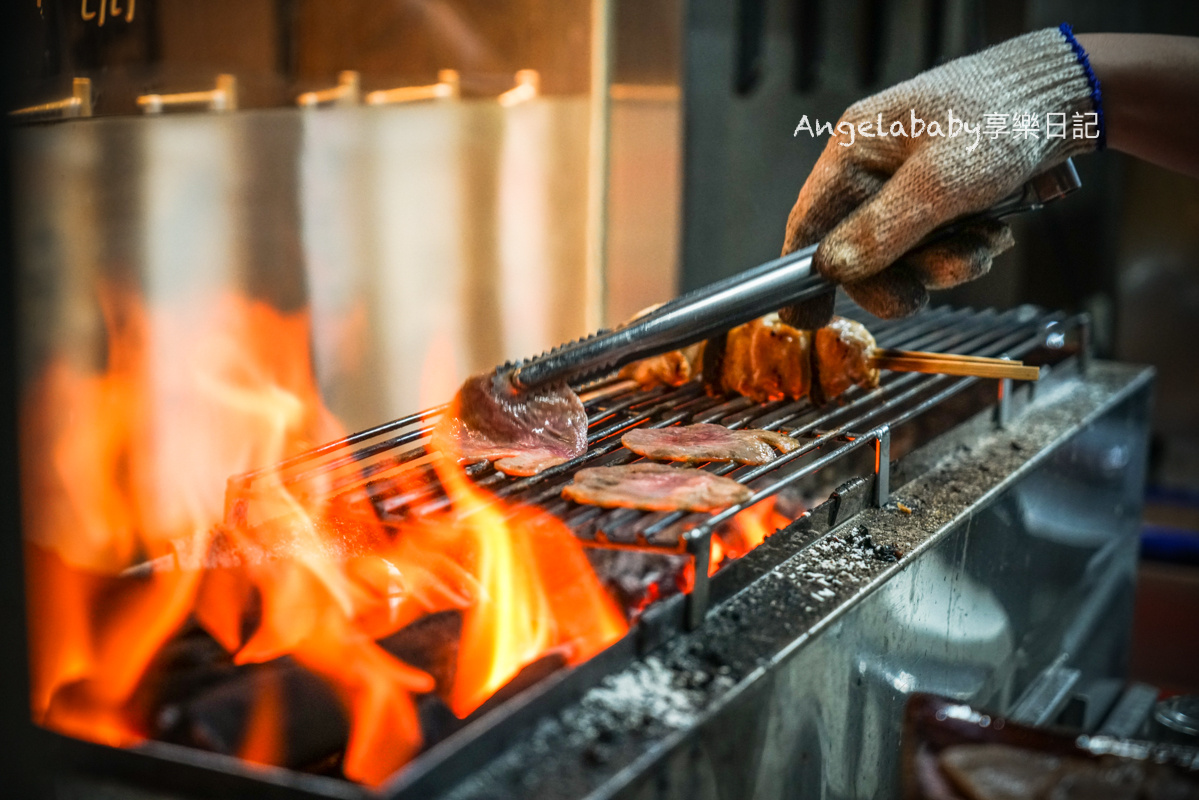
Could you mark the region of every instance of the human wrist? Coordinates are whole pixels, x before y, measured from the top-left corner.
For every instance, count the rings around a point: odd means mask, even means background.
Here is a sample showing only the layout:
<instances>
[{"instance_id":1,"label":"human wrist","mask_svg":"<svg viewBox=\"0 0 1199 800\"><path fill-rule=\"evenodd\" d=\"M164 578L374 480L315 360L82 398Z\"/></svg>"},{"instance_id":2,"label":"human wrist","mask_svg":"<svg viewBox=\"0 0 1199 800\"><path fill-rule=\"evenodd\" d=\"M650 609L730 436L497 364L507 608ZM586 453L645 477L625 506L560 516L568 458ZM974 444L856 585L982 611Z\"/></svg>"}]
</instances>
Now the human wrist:
<instances>
[{"instance_id":1,"label":"human wrist","mask_svg":"<svg viewBox=\"0 0 1199 800\"><path fill-rule=\"evenodd\" d=\"M1093 69L1102 84L1108 147L1182 173L1199 177L1199 149L1195 131L1199 130L1199 38L1156 34L1099 33L1079 35L1079 42L1088 50Z\"/></svg>"}]
</instances>

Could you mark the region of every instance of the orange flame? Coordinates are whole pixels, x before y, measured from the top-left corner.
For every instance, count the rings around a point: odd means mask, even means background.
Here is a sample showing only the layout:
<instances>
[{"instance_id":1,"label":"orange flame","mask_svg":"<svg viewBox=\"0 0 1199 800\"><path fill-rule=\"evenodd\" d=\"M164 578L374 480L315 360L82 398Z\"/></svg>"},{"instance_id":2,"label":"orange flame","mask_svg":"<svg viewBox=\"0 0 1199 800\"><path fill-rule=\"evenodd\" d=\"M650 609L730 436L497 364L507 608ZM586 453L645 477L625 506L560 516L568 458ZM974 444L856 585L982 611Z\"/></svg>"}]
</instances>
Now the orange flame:
<instances>
[{"instance_id":1,"label":"orange flame","mask_svg":"<svg viewBox=\"0 0 1199 800\"><path fill-rule=\"evenodd\" d=\"M727 562L740 558L763 543L770 535L790 524L794 520L777 509L777 497L771 497L738 513L716 532L712 535L707 575L712 576ZM688 564L679 576L679 587L681 591L690 592L694 585L694 564Z\"/></svg>"},{"instance_id":2,"label":"orange flame","mask_svg":"<svg viewBox=\"0 0 1199 800\"><path fill-rule=\"evenodd\" d=\"M613 600L604 592L575 537L561 521L532 508L505 509L468 481L460 466L452 458L435 461L436 470L453 503L453 511L464 531L464 543L480 590L475 603L466 613L454 689L448 702L459 717L470 713L526 666L553 649L561 653L570 664L585 660L623 635L628 625Z\"/></svg>"},{"instance_id":3,"label":"orange flame","mask_svg":"<svg viewBox=\"0 0 1199 800\"><path fill-rule=\"evenodd\" d=\"M202 627L242 665L288 656L330 684L348 713L351 731L342 766L348 778L376 785L418 753L423 741L414 696L434 691L434 678L390 656L376 641L430 613L457 608L464 614L457 672L444 700L462 717L471 712L527 665L552 651L577 664L624 635L626 620L600 585L576 539L560 521L534 508L508 508L471 483L459 467L447 458L434 463L452 504L447 512L384 527L361 497L329 499L320 486L291 487L270 470L257 478L247 499L234 487L228 509L225 481L344 434L322 403L312 374L307 313L286 314L238 297L149 310L133 293L111 292L103 297L108 333L105 367L97 373L59 358L34 383L23 408L22 477L25 496L34 718L65 733L115 745L132 744L150 733L139 692L160 649L190 619ZM262 682L243 733L239 756L256 763L280 763L287 751L281 687Z\"/></svg>"},{"instance_id":4,"label":"orange flame","mask_svg":"<svg viewBox=\"0 0 1199 800\"><path fill-rule=\"evenodd\" d=\"M282 739L282 732L279 722L283 712L283 701L277 679L260 674L258 690L244 737L239 749L238 755L245 760L260 764L272 764L282 761L285 744Z\"/></svg>"},{"instance_id":5,"label":"orange flame","mask_svg":"<svg viewBox=\"0 0 1199 800\"><path fill-rule=\"evenodd\" d=\"M765 500L738 513L713 538L712 556L709 567L709 574L714 573L724 560L732 560L740 558L763 543L765 539L778 530L790 524L794 520L778 510L776 497L770 497Z\"/></svg>"}]
</instances>

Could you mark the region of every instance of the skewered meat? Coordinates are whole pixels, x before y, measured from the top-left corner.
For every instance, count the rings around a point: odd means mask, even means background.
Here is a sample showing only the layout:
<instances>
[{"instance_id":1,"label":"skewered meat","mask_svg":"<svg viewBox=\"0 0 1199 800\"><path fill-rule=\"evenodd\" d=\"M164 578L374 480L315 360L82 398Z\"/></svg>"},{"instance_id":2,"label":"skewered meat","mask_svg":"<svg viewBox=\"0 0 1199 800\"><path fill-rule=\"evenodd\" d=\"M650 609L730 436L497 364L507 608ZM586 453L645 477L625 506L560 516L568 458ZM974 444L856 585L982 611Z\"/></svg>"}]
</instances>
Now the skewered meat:
<instances>
[{"instance_id":1,"label":"skewered meat","mask_svg":"<svg viewBox=\"0 0 1199 800\"><path fill-rule=\"evenodd\" d=\"M749 499L753 491L731 479L695 468L681 468L655 463L639 462L631 465L587 468L577 472L572 483L563 488L562 497L579 503L608 507L623 507L654 511L716 511Z\"/></svg>"},{"instance_id":2,"label":"skewered meat","mask_svg":"<svg viewBox=\"0 0 1199 800\"><path fill-rule=\"evenodd\" d=\"M702 342L681 349L646 358L628 365L621 369L618 376L634 380L644 388L649 389L664 386L678 387L682 385L698 375L701 368L701 361L704 344ZM659 303L643 309L630 318L631 322L659 308L663 304Z\"/></svg>"},{"instance_id":3,"label":"skewered meat","mask_svg":"<svg viewBox=\"0 0 1199 800\"><path fill-rule=\"evenodd\" d=\"M808 394L811 378L810 333L798 330L782 322L776 314L771 314L730 330L726 336L723 354L719 359L719 387L726 392L741 394L760 402L802 397ZM711 383L715 383L715 376L711 376Z\"/></svg>"},{"instance_id":4,"label":"skewered meat","mask_svg":"<svg viewBox=\"0 0 1199 800\"><path fill-rule=\"evenodd\" d=\"M701 352L703 378L710 392L741 394L759 402L810 397L818 404L834 399L854 384L868 390L878 385L879 371L872 364L876 343L867 328L855 321L835 316L829 325L816 331L802 331L783 323L777 314L770 314L733 329L706 343ZM648 388L659 384L680 385L696 374L696 356L682 351L675 351L628 365L621 373ZM685 363L687 368L674 366Z\"/></svg>"},{"instance_id":5,"label":"skewered meat","mask_svg":"<svg viewBox=\"0 0 1199 800\"><path fill-rule=\"evenodd\" d=\"M731 430L719 425L701 423L692 425L650 429L642 428L631 430L622 437L623 445L637 454L653 459L695 463L714 461L733 461L744 464L765 464L775 459L778 453L790 452L800 446L796 440L782 433L757 429Z\"/></svg>"},{"instance_id":6,"label":"skewered meat","mask_svg":"<svg viewBox=\"0 0 1199 800\"><path fill-rule=\"evenodd\" d=\"M824 400L834 399L855 384L867 389L879 386L879 370L872 365L871 358L875 349L875 339L861 323L846 318L834 317L829 325L814 332L814 370Z\"/></svg>"},{"instance_id":7,"label":"skewered meat","mask_svg":"<svg viewBox=\"0 0 1199 800\"><path fill-rule=\"evenodd\" d=\"M495 467L508 475L529 476L583 454L587 445L587 415L581 400L568 386L560 385L520 392L504 378L489 373L470 377L459 390L446 413L433 432L432 448L461 461L495 460Z\"/></svg>"},{"instance_id":8,"label":"skewered meat","mask_svg":"<svg viewBox=\"0 0 1199 800\"><path fill-rule=\"evenodd\" d=\"M701 368L701 361L704 344L699 343L680 350L672 351L635 362L621 369L618 376L634 380L643 387L648 389L660 386L678 387L699 375Z\"/></svg>"}]
</instances>

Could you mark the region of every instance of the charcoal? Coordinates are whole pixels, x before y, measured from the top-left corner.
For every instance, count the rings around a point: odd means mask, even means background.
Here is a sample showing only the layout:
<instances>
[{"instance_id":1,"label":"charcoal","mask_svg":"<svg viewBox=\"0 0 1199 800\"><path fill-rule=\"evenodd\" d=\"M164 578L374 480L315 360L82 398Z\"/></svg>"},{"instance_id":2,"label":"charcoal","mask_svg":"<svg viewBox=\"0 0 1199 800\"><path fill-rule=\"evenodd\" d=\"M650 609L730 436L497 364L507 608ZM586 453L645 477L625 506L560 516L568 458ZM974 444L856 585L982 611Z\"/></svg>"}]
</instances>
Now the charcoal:
<instances>
[{"instance_id":1,"label":"charcoal","mask_svg":"<svg viewBox=\"0 0 1199 800\"><path fill-rule=\"evenodd\" d=\"M349 721L336 692L325 681L288 656L255 665L233 665L231 659L208 635L196 629L164 646L155 666L161 673L156 691L160 702L149 726L157 739L232 755L240 752L251 720L264 692L273 691L278 699L285 750L280 761L282 766L330 774L336 771L349 734ZM426 750L459 729L567 665L561 653L550 653L525 667L465 720L457 718L442 699L453 685L462 621L460 611L447 611L429 615L378 642L387 652L434 677L437 691L415 698Z\"/></svg>"},{"instance_id":2,"label":"charcoal","mask_svg":"<svg viewBox=\"0 0 1199 800\"><path fill-rule=\"evenodd\" d=\"M176 640L164 647L159 666L164 670L158 693L160 703L151 723L155 738L227 754L236 754L241 748L248 725L264 691L273 691L278 698L285 749L281 765L296 769L322 764L345 747L350 724L336 692L325 681L288 656L262 664L235 666L224 651L189 633L183 640ZM378 643L389 653L433 675L440 692L452 686L462 619L457 610L428 615ZM417 697L418 713L427 745L445 738L462 724L435 693Z\"/></svg>"},{"instance_id":3,"label":"charcoal","mask_svg":"<svg viewBox=\"0 0 1199 800\"><path fill-rule=\"evenodd\" d=\"M638 613L650 604L677 593L685 570L691 562L690 556L625 550L615 550L592 548L587 551L588 558L595 572L611 596L616 599L629 619L635 618Z\"/></svg>"},{"instance_id":4,"label":"charcoal","mask_svg":"<svg viewBox=\"0 0 1199 800\"><path fill-rule=\"evenodd\" d=\"M498 690L464 720L468 722L485 714L566 666L566 660L561 653L551 652L525 666L506 684Z\"/></svg>"},{"instance_id":5,"label":"charcoal","mask_svg":"<svg viewBox=\"0 0 1199 800\"><path fill-rule=\"evenodd\" d=\"M810 501L806 501L797 487L785 487L777 496L775 510L781 515L791 520L798 519L810 506Z\"/></svg>"},{"instance_id":6,"label":"charcoal","mask_svg":"<svg viewBox=\"0 0 1199 800\"><path fill-rule=\"evenodd\" d=\"M461 613L455 610L448 610L428 615L412 623L394 634L378 641L382 648L398 659L431 675L436 682L436 693L447 695L455 679L462 622Z\"/></svg>"},{"instance_id":7,"label":"charcoal","mask_svg":"<svg viewBox=\"0 0 1199 800\"><path fill-rule=\"evenodd\" d=\"M156 655L147 672L148 678L139 689L139 704L154 708L170 705L196 695L209 687L220 684L235 677L242 668L234 664L231 655L206 632L197 626L188 628L164 645Z\"/></svg>"},{"instance_id":8,"label":"charcoal","mask_svg":"<svg viewBox=\"0 0 1199 800\"><path fill-rule=\"evenodd\" d=\"M893 544L885 544L887 545L875 546L873 552L875 559L885 562L893 563L897 561L903 556L903 552Z\"/></svg>"},{"instance_id":9,"label":"charcoal","mask_svg":"<svg viewBox=\"0 0 1199 800\"><path fill-rule=\"evenodd\" d=\"M265 692L273 691L277 697L285 746L281 761L286 767L299 768L322 760L343 747L348 735L348 721L336 694L323 680L302 667L289 656L263 664L243 666L233 678L206 689L190 699L162 707L155 720L157 738L225 754L236 754L241 747L256 705Z\"/></svg>"}]
</instances>

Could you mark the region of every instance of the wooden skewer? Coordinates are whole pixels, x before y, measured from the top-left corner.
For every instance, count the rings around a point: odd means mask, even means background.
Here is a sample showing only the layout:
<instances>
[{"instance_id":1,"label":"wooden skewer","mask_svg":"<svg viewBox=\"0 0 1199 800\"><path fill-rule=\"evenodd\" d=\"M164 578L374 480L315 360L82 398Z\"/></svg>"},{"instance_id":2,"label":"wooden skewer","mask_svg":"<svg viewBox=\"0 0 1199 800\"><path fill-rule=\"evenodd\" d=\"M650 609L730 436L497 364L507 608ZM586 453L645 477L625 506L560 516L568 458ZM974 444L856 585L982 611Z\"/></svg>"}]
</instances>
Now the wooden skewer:
<instances>
[{"instance_id":1,"label":"wooden skewer","mask_svg":"<svg viewBox=\"0 0 1199 800\"><path fill-rule=\"evenodd\" d=\"M1018 364L1022 362L998 358L923 351L911 351L907 350L875 348L874 357L929 360L945 360L959 362L972 362L988 364L1002 363L1007 364Z\"/></svg>"},{"instance_id":2,"label":"wooden skewer","mask_svg":"<svg viewBox=\"0 0 1199 800\"><path fill-rule=\"evenodd\" d=\"M901 372L912 372L993 378L1009 378L1019 380L1038 380L1040 367L1026 366L1023 362L1004 359L928 352L876 349L872 355L871 362L877 368Z\"/></svg>"}]
</instances>

